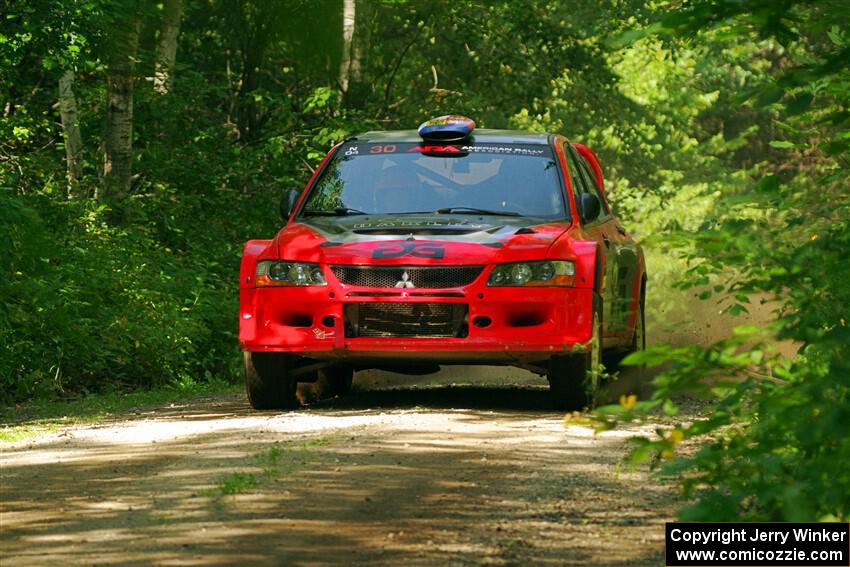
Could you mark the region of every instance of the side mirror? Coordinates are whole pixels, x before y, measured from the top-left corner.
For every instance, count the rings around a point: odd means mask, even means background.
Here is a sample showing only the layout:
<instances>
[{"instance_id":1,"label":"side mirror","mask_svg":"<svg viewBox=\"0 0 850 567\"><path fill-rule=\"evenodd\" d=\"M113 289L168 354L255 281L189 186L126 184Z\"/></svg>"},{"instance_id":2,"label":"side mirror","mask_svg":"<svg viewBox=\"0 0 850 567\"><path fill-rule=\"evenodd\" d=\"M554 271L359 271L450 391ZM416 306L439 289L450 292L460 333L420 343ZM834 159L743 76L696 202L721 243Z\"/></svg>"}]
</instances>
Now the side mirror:
<instances>
[{"instance_id":1,"label":"side mirror","mask_svg":"<svg viewBox=\"0 0 850 567\"><path fill-rule=\"evenodd\" d=\"M584 193L580 195L579 206L579 211L583 222L590 222L598 218L601 212L601 204L597 196L591 193Z\"/></svg>"},{"instance_id":2,"label":"side mirror","mask_svg":"<svg viewBox=\"0 0 850 567\"><path fill-rule=\"evenodd\" d=\"M286 223L294 210L301 192L293 189L284 191L281 197L280 204L280 213L281 219Z\"/></svg>"}]
</instances>

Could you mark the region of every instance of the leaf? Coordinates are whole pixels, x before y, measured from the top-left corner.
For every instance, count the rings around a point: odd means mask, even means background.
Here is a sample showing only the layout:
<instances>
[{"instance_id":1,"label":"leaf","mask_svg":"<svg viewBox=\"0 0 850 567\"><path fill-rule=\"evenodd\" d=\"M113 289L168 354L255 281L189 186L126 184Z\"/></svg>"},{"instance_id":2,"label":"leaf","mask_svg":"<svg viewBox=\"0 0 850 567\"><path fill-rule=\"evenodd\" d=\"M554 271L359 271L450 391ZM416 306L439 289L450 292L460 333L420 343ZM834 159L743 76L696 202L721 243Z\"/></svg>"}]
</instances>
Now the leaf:
<instances>
[{"instance_id":1,"label":"leaf","mask_svg":"<svg viewBox=\"0 0 850 567\"><path fill-rule=\"evenodd\" d=\"M773 87L761 91L761 92L756 99L755 104L759 107L763 107L768 106L777 102L784 96L785 92L781 87Z\"/></svg>"},{"instance_id":2,"label":"leaf","mask_svg":"<svg viewBox=\"0 0 850 567\"><path fill-rule=\"evenodd\" d=\"M813 101L814 97L811 93L803 93L796 96L789 102L785 104L786 112L790 117L804 112L809 109Z\"/></svg>"},{"instance_id":3,"label":"leaf","mask_svg":"<svg viewBox=\"0 0 850 567\"><path fill-rule=\"evenodd\" d=\"M823 150L826 155L833 156L848 152L850 149L850 142L831 141L821 145L821 149Z\"/></svg>"},{"instance_id":4,"label":"leaf","mask_svg":"<svg viewBox=\"0 0 850 567\"><path fill-rule=\"evenodd\" d=\"M769 142L769 146L779 149L792 149L798 147L794 143L787 141L774 140Z\"/></svg>"},{"instance_id":5,"label":"leaf","mask_svg":"<svg viewBox=\"0 0 850 567\"><path fill-rule=\"evenodd\" d=\"M621 416L627 411L626 408L618 404L613 404L596 408L594 412L595 416Z\"/></svg>"},{"instance_id":6,"label":"leaf","mask_svg":"<svg viewBox=\"0 0 850 567\"><path fill-rule=\"evenodd\" d=\"M737 303L732 305L725 311L728 315L733 316L737 316L744 313L748 313L748 310L742 305Z\"/></svg>"},{"instance_id":7,"label":"leaf","mask_svg":"<svg viewBox=\"0 0 850 567\"><path fill-rule=\"evenodd\" d=\"M833 44L839 47L843 47L846 43L843 32L839 26L833 25L827 32L827 36Z\"/></svg>"},{"instance_id":8,"label":"leaf","mask_svg":"<svg viewBox=\"0 0 850 567\"><path fill-rule=\"evenodd\" d=\"M742 326L737 326L733 329L733 333L737 336L741 336L746 337L758 334L761 332L761 328L755 325L740 325Z\"/></svg>"},{"instance_id":9,"label":"leaf","mask_svg":"<svg viewBox=\"0 0 850 567\"><path fill-rule=\"evenodd\" d=\"M610 38L604 42L609 49L616 50L626 47L649 35L646 29L631 29L615 37Z\"/></svg>"},{"instance_id":10,"label":"leaf","mask_svg":"<svg viewBox=\"0 0 850 567\"><path fill-rule=\"evenodd\" d=\"M764 193L776 193L779 188L779 178L774 174L769 174L761 179L758 183L756 187L759 192Z\"/></svg>"},{"instance_id":11,"label":"leaf","mask_svg":"<svg viewBox=\"0 0 850 567\"><path fill-rule=\"evenodd\" d=\"M669 355L665 350L657 349L646 349L648 350L634 352L628 355L620 364L629 365L627 366L644 364L650 367L661 365L669 360Z\"/></svg>"}]
</instances>

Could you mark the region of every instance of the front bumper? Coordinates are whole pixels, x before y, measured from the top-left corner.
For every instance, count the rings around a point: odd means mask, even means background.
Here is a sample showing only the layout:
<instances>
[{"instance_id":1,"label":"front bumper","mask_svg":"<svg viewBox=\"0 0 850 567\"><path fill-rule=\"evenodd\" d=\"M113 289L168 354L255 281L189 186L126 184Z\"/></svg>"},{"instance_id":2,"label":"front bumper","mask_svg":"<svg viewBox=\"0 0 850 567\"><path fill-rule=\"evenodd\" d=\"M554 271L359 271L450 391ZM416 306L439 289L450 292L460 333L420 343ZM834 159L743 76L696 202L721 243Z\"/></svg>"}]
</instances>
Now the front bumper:
<instances>
[{"instance_id":1,"label":"front bumper","mask_svg":"<svg viewBox=\"0 0 850 567\"><path fill-rule=\"evenodd\" d=\"M328 286L245 288L240 289L239 343L242 350L297 353L314 359L359 362L389 362L401 360L424 360L446 363L533 363L548 360L552 355L586 348L591 335L593 290L589 288L557 287L488 287L481 282L462 288L431 290L399 290L349 287L330 282ZM425 303L456 303L468 306L468 328L462 338L410 337L346 337L345 305L353 303L367 304L384 302ZM481 328L474 323L483 319L490 324Z\"/></svg>"}]
</instances>

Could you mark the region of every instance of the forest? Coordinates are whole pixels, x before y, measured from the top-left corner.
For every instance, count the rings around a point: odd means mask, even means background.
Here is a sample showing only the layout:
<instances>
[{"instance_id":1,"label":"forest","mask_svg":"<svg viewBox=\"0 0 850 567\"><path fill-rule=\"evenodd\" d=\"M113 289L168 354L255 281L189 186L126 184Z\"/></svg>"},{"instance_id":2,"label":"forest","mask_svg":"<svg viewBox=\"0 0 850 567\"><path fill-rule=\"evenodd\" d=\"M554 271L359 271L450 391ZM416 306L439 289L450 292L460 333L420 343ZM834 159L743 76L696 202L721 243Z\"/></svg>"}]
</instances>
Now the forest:
<instances>
[{"instance_id":1,"label":"forest","mask_svg":"<svg viewBox=\"0 0 850 567\"><path fill-rule=\"evenodd\" d=\"M441 113L469 115L481 127L556 132L594 148L603 164L608 194L621 219L647 249L649 330L694 323L709 312L736 322L710 342L651 340L653 347L633 357L632 363L660 367L653 397L599 408L594 415L600 430L660 412L674 417L683 394L713 399L711 416L635 440L632 462L650 465L679 482L684 499L681 518L692 520L849 520L850 514L850 183L850 7L845 0L600 0L596 1L212 0L5 0L0 11L0 353L0 402L7 406L49 399L241 379L241 361L236 338L239 258L246 239L271 237L281 224L277 211L282 191L302 188L331 145L358 131L412 128ZM747 318L756 307L770 313L764 321Z\"/></svg>"}]
</instances>

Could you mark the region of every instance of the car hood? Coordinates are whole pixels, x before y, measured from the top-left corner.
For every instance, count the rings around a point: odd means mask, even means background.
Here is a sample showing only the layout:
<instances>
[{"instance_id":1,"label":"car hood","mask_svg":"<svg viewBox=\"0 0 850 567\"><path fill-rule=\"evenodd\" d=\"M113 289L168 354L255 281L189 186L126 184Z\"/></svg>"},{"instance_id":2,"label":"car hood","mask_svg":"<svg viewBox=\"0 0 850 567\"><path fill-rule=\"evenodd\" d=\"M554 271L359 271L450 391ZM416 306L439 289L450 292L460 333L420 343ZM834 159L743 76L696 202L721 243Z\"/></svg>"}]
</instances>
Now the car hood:
<instances>
[{"instance_id":1,"label":"car hood","mask_svg":"<svg viewBox=\"0 0 850 567\"><path fill-rule=\"evenodd\" d=\"M340 217L318 217L301 220L288 224L276 237L276 249L280 259L337 264L382 264L389 265L412 264L420 265L437 264L471 265L545 258L549 248L570 226L568 222L553 222L535 218L468 215L430 215L355 215Z\"/></svg>"}]
</instances>

